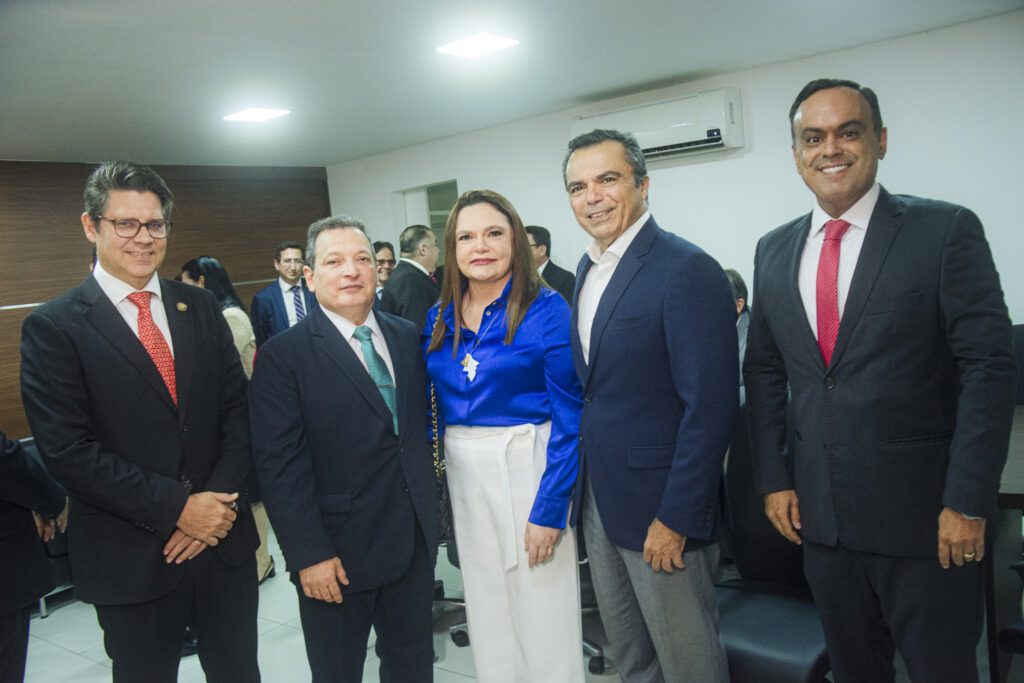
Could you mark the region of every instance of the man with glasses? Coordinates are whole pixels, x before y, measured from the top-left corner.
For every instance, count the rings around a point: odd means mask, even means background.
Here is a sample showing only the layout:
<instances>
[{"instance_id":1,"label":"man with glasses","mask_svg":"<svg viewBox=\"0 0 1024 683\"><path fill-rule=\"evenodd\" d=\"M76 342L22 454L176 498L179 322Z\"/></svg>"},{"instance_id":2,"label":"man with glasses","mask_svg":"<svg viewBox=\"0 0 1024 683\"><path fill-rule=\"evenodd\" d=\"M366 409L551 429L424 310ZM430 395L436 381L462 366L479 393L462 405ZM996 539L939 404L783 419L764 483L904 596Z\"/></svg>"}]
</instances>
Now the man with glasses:
<instances>
[{"instance_id":1,"label":"man with glasses","mask_svg":"<svg viewBox=\"0 0 1024 683\"><path fill-rule=\"evenodd\" d=\"M251 315L257 347L261 346L266 340L290 327L306 316L316 301L315 295L308 290L302 277L304 262L304 254L301 245L296 242L286 241L278 245L273 266L280 276L276 281L255 294L251 306Z\"/></svg>"},{"instance_id":2,"label":"man with glasses","mask_svg":"<svg viewBox=\"0 0 1024 683\"><path fill-rule=\"evenodd\" d=\"M551 241L550 232L544 227L532 225L524 227L529 237L532 256L540 274L549 287L557 292L571 305L573 292L575 288L576 279L573 274L550 261Z\"/></svg>"},{"instance_id":3,"label":"man with glasses","mask_svg":"<svg viewBox=\"0 0 1024 683\"><path fill-rule=\"evenodd\" d=\"M33 311L24 321L21 343L21 381L25 412L48 470L70 491L69 552L76 598L94 604L116 681L175 681L184 629L191 622L198 635L200 661L208 681L258 681L256 616L257 612L256 531L243 491L251 460L244 373L218 302L210 291L157 277L170 231L173 194L152 169L127 162L107 162L98 167L87 181L82 222L87 239L96 245L97 264L85 282Z\"/></svg>"}]
</instances>

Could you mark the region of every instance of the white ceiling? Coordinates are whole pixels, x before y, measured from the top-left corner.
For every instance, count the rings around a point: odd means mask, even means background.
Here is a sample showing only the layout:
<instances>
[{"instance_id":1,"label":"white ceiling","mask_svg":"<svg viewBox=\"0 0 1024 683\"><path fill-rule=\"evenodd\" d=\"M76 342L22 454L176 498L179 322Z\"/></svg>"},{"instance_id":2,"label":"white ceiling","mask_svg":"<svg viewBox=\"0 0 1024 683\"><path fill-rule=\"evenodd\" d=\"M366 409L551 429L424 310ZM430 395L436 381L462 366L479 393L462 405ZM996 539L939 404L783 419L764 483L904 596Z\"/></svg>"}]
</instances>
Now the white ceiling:
<instances>
[{"instance_id":1,"label":"white ceiling","mask_svg":"<svg viewBox=\"0 0 1024 683\"><path fill-rule=\"evenodd\" d=\"M154 164L322 166L416 143L638 91L923 31L1022 8L1024 0L645 0L394 0L163 0L0 0L0 159L93 162L114 157ZM436 53L435 47L482 30L517 38L521 45L474 61ZM220 117L249 106L292 109L293 114L264 124L224 122Z\"/></svg>"}]
</instances>

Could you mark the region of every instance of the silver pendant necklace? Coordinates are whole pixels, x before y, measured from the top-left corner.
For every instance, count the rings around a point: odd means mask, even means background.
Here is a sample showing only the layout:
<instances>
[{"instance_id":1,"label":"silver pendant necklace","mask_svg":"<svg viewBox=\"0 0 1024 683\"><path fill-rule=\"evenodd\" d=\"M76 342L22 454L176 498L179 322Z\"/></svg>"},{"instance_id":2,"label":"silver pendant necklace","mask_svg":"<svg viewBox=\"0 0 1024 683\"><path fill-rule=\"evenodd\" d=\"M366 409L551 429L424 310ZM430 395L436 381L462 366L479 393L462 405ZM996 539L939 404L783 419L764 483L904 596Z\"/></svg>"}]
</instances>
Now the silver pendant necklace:
<instances>
[{"instance_id":1,"label":"silver pendant necklace","mask_svg":"<svg viewBox=\"0 0 1024 683\"><path fill-rule=\"evenodd\" d=\"M466 353L463 359L460 363L463 368L463 372L467 375L470 382L475 379L477 367L481 364L472 355L479 345L482 338L498 315L492 313L491 318L486 327L477 335L473 346Z\"/></svg>"}]
</instances>

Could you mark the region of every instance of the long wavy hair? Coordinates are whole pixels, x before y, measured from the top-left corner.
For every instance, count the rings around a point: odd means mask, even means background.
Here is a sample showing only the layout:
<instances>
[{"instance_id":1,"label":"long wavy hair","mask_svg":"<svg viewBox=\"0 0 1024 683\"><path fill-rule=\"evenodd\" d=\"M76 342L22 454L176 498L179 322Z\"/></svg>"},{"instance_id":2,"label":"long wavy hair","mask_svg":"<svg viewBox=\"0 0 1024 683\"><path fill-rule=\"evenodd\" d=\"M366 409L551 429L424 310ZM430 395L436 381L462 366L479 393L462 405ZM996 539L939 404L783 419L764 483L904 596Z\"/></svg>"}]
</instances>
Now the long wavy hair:
<instances>
[{"instance_id":1,"label":"long wavy hair","mask_svg":"<svg viewBox=\"0 0 1024 683\"><path fill-rule=\"evenodd\" d=\"M428 349L428 353L442 348L448 329L441 314L453 303L455 330L452 355L456 358L460 335L457 331L462 327L461 301L469 282L458 268L456 254L456 225L459 212L466 207L482 203L488 204L504 215L510 222L512 243L511 282L506 313L506 333L504 341L506 345L511 343L530 306L538 296L541 285L541 280L530 252L529 240L522 221L512 204L503 196L491 190L478 189L465 192L458 198L447 219L444 236L445 264L441 288L441 299L437 317Z\"/></svg>"},{"instance_id":2,"label":"long wavy hair","mask_svg":"<svg viewBox=\"0 0 1024 683\"><path fill-rule=\"evenodd\" d=\"M204 287L213 292L223 309L237 307L246 310L232 283L226 270L217 259L204 255L190 260L183 265L181 271L187 273L192 280L197 281L201 275L204 279Z\"/></svg>"}]
</instances>

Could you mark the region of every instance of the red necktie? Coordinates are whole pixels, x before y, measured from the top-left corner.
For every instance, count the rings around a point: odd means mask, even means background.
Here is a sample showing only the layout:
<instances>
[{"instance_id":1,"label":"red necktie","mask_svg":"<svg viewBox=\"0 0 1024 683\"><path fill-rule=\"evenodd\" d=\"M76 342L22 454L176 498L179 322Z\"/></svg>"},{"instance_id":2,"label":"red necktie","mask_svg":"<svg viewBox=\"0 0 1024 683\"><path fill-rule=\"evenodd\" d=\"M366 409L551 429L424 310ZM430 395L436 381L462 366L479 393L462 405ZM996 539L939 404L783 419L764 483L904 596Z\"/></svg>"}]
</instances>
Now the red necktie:
<instances>
[{"instance_id":1,"label":"red necktie","mask_svg":"<svg viewBox=\"0 0 1024 683\"><path fill-rule=\"evenodd\" d=\"M128 295L127 299L139 308L138 323L139 338L159 371L169 391L173 401L177 404L174 361L165 338L153 320L150 308L150 300L152 293L147 291L140 291Z\"/></svg>"},{"instance_id":2,"label":"red necktie","mask_svg":"<svg viewBox=\"0 0 1024 683\"><path fill-rule=\"evenodd\" d=\"M848 222L836 219L828 221L825 225L825 238L821 249L816 280L816 304L818 343L826 365L830 364L840 322L838 302L838 281L837 283L841 239L850 226Z\"/></svg>"}]
</instances>

